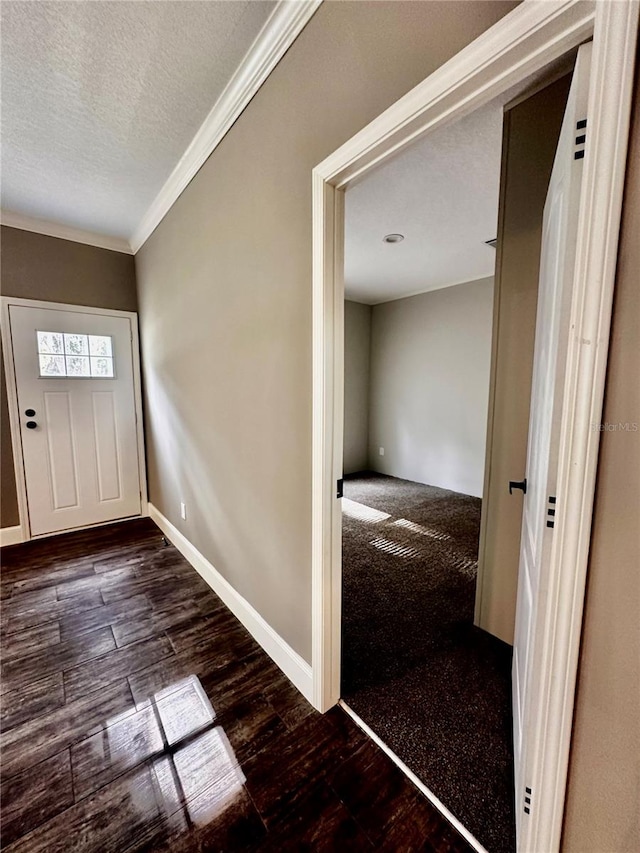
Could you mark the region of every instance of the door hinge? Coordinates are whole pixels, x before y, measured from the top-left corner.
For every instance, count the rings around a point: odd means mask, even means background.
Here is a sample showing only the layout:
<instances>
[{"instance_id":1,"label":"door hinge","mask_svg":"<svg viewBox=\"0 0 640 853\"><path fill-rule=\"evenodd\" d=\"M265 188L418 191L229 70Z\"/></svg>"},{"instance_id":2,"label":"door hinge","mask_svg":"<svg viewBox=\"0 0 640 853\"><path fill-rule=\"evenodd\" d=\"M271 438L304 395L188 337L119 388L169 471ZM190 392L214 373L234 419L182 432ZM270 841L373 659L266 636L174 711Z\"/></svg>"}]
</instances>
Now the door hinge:
<instances>
[{"instance_id":1,"label":"door hinge","mask_svg":"<svg viewBox=\"0 0 640 853\"><path fill-rule=\"evenodd\" d=\"M556 500L556 496L549 496L548 499L547 517L546 526L549 528L554 528L555 516L556 508L555 510Z\"/></svg>"},{"instance_id":2,"label":"door hinge","mask_svg":"<svg viewBox=\"0 0 640 853\"><path fill-rule=\"evenodd\" d=\"M336 496L338 499L343 497L343 479L341 478L337 480L337 492Z\"/></svg>"},{"instance_id":3,"label":"door hinge","mask_svg":"<svg viewBox=\"0 0 640 853\"><path fill-rule=\"evenodd\" d=\"M576 127L577 134L575 138L575 142L574 159L583 159L585 155L586 132L587 123L587 119L577 120Z\"/></svg>"},{"instance_id":4,"label":"door hinge","mask_svg":"<svg viewBox=\"0 0 640 853\"><path fill-rule=\"evenodd\" d=\"M525 787L524 804L524 812L529 815L531 811L531 799L532 789L529 787Z\"/></svg>"}]
</instances>

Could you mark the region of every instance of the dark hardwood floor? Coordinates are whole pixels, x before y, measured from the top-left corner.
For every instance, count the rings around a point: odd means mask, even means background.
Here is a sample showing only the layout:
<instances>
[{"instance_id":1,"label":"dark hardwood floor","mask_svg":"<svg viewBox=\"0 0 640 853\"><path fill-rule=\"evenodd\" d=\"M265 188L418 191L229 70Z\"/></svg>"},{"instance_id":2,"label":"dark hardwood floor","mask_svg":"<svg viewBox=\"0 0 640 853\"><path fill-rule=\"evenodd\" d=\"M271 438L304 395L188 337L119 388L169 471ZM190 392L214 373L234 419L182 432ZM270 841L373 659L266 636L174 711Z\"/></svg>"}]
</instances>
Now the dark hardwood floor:
<instances>
[{"instance_id":1,"label":"dark hardwood floor","mask_svg":"<svg viewBox=\"0 0 640 853\"><path fill-rule=\"evenodd\" d=\"M157 527L147 518L2 549L1 626L2 662L1 728L2 732L2 844L7 853L162 851L176 853L247 850L266 851L305 850L469 851L467 844L339 707L322 716L312 709L175 548L165 545Z\"/></svg>"}]
</instances>

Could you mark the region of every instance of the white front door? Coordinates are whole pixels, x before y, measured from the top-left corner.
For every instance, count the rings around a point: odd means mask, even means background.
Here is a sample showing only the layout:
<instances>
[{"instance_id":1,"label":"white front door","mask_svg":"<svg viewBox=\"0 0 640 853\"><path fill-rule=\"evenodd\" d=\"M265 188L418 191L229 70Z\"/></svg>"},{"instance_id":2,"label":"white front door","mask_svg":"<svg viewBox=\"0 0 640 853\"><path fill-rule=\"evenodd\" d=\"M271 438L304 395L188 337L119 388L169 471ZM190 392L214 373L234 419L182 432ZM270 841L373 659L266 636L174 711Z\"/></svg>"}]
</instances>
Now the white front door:
<instances>
[{"instance_id":1,"label":"white front door","mask_svg":"<svg viewBox=\"0 0 640 853\"><path fill-rule=\"evenodd\" d=\"M565 393L564 382L571 298L575 264L576 241L583 161L585 146L591 44L585 44L579 50L551 177L544 212L526 474L527 489L524 501L513 661L514 756L518 851L527 851L528 816L534 808L538 791L530 769L533 757L528 752L528 744L535 741L533 734L539 722L536 712L537 675L546 664L541 660L539 639L545 636L544 615L553 590L549 589L548 571L549 557L553 544L555 509L562 497L556 490L561 413Z\"/></svg>"},{"instance_id":2,"label":"white front door","mask_svg":"<svg viewBox=\"0 0 640 853\"><path fill-rule=\"evenodd\" d=\"M31 536L35 536L140 515L141 501L131 321L130 317L10 304L9 316L16 384L20 432Z\"/></svg>"}]
</instances>

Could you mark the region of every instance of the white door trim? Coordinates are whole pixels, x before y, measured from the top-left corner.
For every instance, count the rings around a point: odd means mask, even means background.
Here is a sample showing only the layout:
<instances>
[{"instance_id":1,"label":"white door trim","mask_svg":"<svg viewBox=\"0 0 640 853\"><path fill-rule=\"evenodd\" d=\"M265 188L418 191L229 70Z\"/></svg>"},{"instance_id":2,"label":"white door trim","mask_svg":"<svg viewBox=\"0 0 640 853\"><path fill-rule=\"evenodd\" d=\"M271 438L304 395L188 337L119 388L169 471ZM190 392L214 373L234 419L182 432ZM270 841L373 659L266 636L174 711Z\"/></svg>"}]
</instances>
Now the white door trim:
<instances>
[{"instance_id":1,"label":"white door trim","mask_svg":"<svg viewBox=\"0 0 640 853\"><path fill-rule=\"evenodd\" d=\"M342 260L344 229L344 188L425 133L472 112L591 37L594 43L589 100L589 120L571 314L572 329L565 378L568 402L562 413L561 454L558 488L568 498L557 510L551 577L555 594L542 631L542 691L531 718L537 719L532 776L536 781L536 797L521 850L554 852L559 849L563 815L599 441L599 433L591 427L601 419L627 147L638 18L637 0L561 0L550 2L525 1L403 97L313 170L313 349L312 654L315 706L323 711L334 705L340 697L341 567L341 512L334 487L342 472L343 362L343 299Z\"/></svg>"},{"instance_id":2,"label":"white door trim","mask_svg":"<svg viewBox=\"0 0 640 853\"><path fill-rule=\"evenodd\" d=\"M138 316L136 312L107 309L3 296L0 300L0 322L10 424L19 515L20 541L27 541L33 538L30 530L20 421L9 312L10 306L20 306L127 318L131 321L132 339L133 373L141 502L141 515L148 515L148 504L143 421Z\"/></svg>"}]
</instances>

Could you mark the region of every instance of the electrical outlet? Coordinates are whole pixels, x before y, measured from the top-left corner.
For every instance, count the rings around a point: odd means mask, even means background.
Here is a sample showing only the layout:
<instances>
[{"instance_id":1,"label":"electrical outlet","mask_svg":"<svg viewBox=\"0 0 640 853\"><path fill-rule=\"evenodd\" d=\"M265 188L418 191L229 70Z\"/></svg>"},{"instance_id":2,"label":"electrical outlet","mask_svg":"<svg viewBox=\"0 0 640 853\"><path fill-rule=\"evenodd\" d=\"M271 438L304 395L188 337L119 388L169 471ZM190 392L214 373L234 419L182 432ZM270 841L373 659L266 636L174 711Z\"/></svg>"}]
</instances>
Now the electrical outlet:
<instances>
[{"instance_id":1,"label":"electrical outlet","mask_svg":"<svg viewBox=\"0 0 640 853\"><path fill-rule=\"evenodd\" d=\"M180 508L181 517L184 521L187 518L186 503L182 502L181 501Z\"/></svg>"},{"instance_id":2,"label":"electrical outlet","mask_svg":"<svg viewBox=\"0 0 640 853\"><path fill-rule=\"evenodd\" d=\"M379 447L379 454L380 456L384 456L385 452L384 447Z\"/></svg>"}]
</instances>

